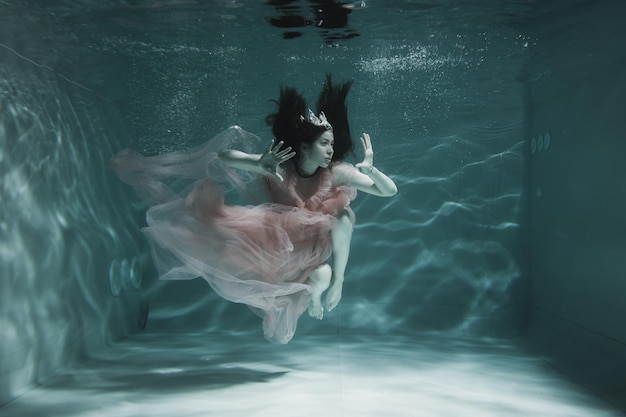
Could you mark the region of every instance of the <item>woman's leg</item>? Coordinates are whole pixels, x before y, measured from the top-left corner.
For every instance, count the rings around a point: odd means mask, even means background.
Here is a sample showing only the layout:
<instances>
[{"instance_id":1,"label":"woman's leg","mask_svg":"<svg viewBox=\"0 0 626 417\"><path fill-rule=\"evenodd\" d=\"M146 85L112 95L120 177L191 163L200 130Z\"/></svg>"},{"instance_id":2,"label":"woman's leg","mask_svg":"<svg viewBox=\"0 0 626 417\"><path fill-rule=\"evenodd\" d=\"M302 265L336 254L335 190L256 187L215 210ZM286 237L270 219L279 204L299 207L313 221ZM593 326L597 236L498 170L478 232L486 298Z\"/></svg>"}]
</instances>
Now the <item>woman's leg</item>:
<instances>
[{"instance_id":1,"label":"woman's leg","mask_svg":"<svg viewBox=\"0 0 626 417\"><path fill-rule=\"evenodd\" d=\"M309 277L309 283L312 288L312 297L308 308L308 312L311 317L322 320L323 316L323 308L321 302L321 298L322 294L329 286L332 274L331 267L327 264L323 264L313 270Z\"/></svg>"},{"instance_id":2,"label":"woman's leg","mask_svg":"<svg viewBox=\"0 0 626 417\"><path fill-rule=\"evenodd\" d=\"M335 224L331 232L332 245L333 249L332 254L332 280L326 296L326 302L327 310L330 311L336 307L341 299L344 276L350 252L350 248L353 226L349 215L347 211L343 211L339 215Z\"/></svg>"}]
</instances>

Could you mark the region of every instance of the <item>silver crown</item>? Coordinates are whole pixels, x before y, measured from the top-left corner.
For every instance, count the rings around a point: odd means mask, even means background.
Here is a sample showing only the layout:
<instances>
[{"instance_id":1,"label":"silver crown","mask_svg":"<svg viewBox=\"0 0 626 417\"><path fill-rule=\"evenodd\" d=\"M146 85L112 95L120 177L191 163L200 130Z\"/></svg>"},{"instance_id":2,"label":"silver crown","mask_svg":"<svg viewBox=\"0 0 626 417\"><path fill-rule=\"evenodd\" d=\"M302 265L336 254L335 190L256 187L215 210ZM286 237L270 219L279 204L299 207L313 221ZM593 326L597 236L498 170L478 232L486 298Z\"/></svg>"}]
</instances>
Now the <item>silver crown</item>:
<instances>
[{"instance_id":1,"label":"silver crown","mask_svg":"<svg viewBox=\"0 0 626 417\"><path fill-rule=\"evenodd\" d=\"M315 125L324 127L328 130L332 131L333 129L332 125L330 124L325 115L324 112L320 112L319 116L315 116L315 115L309 108L306 120L305 117L301 115L300 118L302 121L307 120L311 123Z\"/></svg>"}]
</instances>

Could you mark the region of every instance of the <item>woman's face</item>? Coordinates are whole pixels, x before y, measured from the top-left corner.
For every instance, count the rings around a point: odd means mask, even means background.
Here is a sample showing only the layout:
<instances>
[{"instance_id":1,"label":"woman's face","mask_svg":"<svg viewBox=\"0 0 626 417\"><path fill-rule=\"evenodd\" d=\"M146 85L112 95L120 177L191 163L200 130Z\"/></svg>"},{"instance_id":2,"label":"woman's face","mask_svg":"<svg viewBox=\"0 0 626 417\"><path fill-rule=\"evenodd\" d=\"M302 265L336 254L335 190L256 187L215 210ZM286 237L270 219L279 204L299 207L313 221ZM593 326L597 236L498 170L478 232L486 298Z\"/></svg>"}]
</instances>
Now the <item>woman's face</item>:
<instances>
[{"instance_id":1,"label":"woman's face","mask_svg":"<svg viewBox=\"0 0 626 417\"><path fill-rule=\"evenodd\" d=\"M326 168L331 163L334 152L333 145L334 147L334 136L332 131L325 131L309 146L309 150L306 154L309 161L319 167Z\"/></svg>"}]
</instances>

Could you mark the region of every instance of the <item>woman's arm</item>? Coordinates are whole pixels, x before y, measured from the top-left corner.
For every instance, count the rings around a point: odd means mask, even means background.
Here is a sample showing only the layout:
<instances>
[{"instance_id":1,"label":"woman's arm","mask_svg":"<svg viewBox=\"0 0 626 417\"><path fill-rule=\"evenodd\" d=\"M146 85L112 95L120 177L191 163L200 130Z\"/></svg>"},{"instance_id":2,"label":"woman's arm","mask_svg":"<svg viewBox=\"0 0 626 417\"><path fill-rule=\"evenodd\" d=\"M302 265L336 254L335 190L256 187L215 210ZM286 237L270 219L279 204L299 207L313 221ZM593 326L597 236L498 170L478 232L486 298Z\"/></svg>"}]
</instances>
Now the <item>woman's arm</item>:
<instances>
[{"instance_id":1,"label":"woman's arm","mask_svg":"<svg viewBox=\"0 0 626 417\"><path fill-rule=\"evenodd\" d=\"M364 149L364 158L362 162L356 165L356 167L346 164L336 166L333 170L338 183L346 184L354 187L359 190L376 196L389 197L397 194L397 188L393 180L373 166L373 152L369 135L365 132L361 138Z\"/></svg>"},{"instance_id":2,"label":"woman's arm","mask_svg":"<svg viewBox=\"0 0 626 417\"><path fill-rule=\"evenodd\" d=\"M274 177L283 182L283 177L281 174L280 164L292 158L295 154L290 147L280 150L284 143L281 141L276 144L272 141L268 150L262 154L248 154L244 152L236 150L226 150L219 153L218 156L221 161L227 165L234 168Z\"/></svg>"},{"instance_id":3,"label":"woman's arm","mask_svg":"<svg viewBox=\"0 0 626 417\"><path fill-rule=\"evenodd\" d=\"M394 196L397 192L397 187L391 178L381 172L376 168L372 166L370 170L365 174L361 172L357 172L352 176L351 185L361 191L363 191L373 195L384 197L389 197Z\"/></svg>"}]
</instances>

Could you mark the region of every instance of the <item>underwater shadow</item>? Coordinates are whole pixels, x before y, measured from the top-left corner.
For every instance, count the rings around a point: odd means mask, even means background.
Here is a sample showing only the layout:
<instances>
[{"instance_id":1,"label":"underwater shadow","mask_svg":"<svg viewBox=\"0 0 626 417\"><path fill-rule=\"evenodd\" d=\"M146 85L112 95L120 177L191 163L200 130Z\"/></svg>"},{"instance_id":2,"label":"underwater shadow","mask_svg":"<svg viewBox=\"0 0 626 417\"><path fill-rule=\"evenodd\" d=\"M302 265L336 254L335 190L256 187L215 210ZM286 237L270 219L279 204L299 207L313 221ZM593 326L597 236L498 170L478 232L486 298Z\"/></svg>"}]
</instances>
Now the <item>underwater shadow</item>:
<instances>
[{"instance_id":1,"label":"underwater shadow","mask_svg":"<svg viewBox=\"0 0 626 417\"><path fill-rule=\"evenodd\" d=\"M220 342L210 342L199 335L140 335L132 340L115 344L100 351L91 353L78 361L61 375L48 381L32 394L28 393L22 398L1 408L0 414L10 416L63 416L67 417L89 415L95 410L105 411L114 405L158 402L161 398L206 392L210 396L209 392L248 384L267 383L285 376L292 369L277 358L281 355L276 351L275 366L269 366L258 362L259 351L271 350L272 344L259 342L257 338L238 338L225 335ZM131 415L142 415L133 411Z\"/></svg>"}]
</instances>

